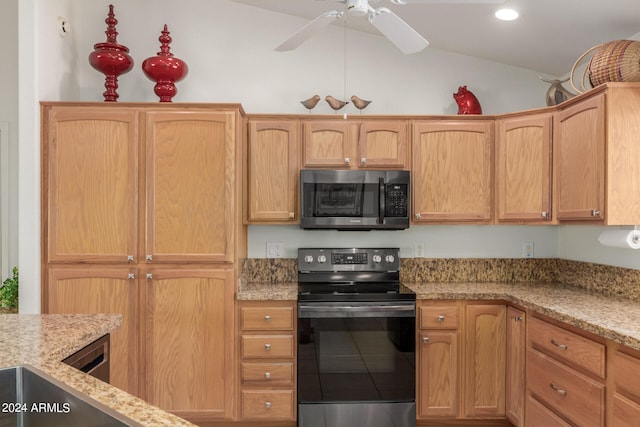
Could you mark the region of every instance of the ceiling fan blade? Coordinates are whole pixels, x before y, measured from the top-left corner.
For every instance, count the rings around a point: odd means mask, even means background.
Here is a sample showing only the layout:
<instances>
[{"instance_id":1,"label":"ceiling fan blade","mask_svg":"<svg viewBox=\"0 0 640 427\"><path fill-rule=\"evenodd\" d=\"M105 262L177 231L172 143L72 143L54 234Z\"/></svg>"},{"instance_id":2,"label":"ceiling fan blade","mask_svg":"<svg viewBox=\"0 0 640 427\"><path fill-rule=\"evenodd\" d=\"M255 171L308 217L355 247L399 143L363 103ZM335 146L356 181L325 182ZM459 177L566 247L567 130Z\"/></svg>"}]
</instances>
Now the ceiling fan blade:
<instances>
[{"instance_id":1,"label":"ceiling fan blade","mask_svg":"<svg viewBox=\"0 0 640 427\"><path fill-rule=\"evenodd\" d=\"M343 15L343 12L333 10L324 13L308 23L286 40L275 48L276 51L286 51L294 49L317 33L318 31L327 26Z\"/></svg>"},{"instance_id":2,"label":"ceiling fan blade","mask_svg":"<svg viewBox=\"0 0 640 427\"><path fill-rule=\"evenodd\" d=\"M371 24L395 45L405 54L410 54L419 52L428 46L429 42L425 39L409 25L389 9L384 7L372 11L369 16L369 20Z\"/></svg>"},{"instance_id":3,"label":"ceiling fan blade","mask_svg":"<svg viewBox=\"0 0 640 427\"><path fill-rule=\"evenodd\" d=\"M502 4L506 2L506 0L391 0L392 3L401 5L412 4Z\"/></svg>"}]
</instances>

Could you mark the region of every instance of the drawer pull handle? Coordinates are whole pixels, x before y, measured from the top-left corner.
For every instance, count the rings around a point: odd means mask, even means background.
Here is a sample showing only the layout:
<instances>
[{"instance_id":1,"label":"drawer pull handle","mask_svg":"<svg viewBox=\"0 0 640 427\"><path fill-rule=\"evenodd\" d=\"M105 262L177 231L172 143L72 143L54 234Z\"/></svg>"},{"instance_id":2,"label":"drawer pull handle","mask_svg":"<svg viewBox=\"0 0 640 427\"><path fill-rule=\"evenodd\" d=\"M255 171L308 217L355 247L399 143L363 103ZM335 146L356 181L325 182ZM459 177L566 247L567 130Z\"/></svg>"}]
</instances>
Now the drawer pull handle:
<instances>
[{"instance_id":1,"label":"drawer pull handle","mask_svg":"<svg viewBox=\"0 0 640 427\"><path fill-rule=\"evenodd\" d=\"M269 351L271 348L271 344L265 344L264 347L266 351Z\"/></svg>"},{"instance_id":2,"label":"drawer pull handle","mask_svg":"<svg viewBox=\"0 0 640 427\"><path fill-rule=\"evenodd\" d=\"M443 322L445 320L445 316L444 315L440 315L437 317L437 321L439 322Z\"/></svg>"},{"instance_id":3,"label":"drawer pull handle","mask_svg":"<svg viewBox=\"0 0 640 427\"><path fill-rule=\"evenodd\" d=\"M271 379L271 373L269 372L265 372L264 376L267 380Z\"/></svg>"},{"instance_id":4,"label":"drawer pull handle","mask_svg":"<svg viewBox=\"0 0 640 427\"><path fill-rule=\"evenodd\" d=\"M567 395L567 391L563 389L558 388L554 383L550 383L550 388L562 396L566 396Z\"/></svg>"},{"instance_id":5,"label":"drawer pull handle","mask_svg":"<svg viewBox=\"0 0 640 427\"><path fill-rule=\"evenodd\" d=\"M265 404L265 408L268 409L270 409L272 407L272 403L270 402L266 402Z\"/></svg>"},{"instance_id":6,"label":"drawer pull handle","mask_svg":"<svg viewBox=\"0 0 640 427\"><path fill-rule=\"evenodd\" d=\"M567 350L568 348L568 346L564 344L560 344L558 343L553 339L550 340L550 341L552 345L553 345L561 349L562 350Z\"/></svg>"},{"instance_id":7,"label":"drawer pull handle","mask_svg":"<svg viewBox=\"0 0 640 427\"><path fill-rule=\"evenodd\" d=\"M265 315L264 318L265 321L268 322L271 320L271 316L269 315Z\"/></svg>"},{"instance_id":8,"label":"drawer pull handle","mask_svg":"<svg viewBox=\"0 0 640 427\"><path fill-rule=\"evenodd\" d=\"M429 343L429 337L423 337L422 340L422 342L426 344Z\"/></svg>"}]
</instances>

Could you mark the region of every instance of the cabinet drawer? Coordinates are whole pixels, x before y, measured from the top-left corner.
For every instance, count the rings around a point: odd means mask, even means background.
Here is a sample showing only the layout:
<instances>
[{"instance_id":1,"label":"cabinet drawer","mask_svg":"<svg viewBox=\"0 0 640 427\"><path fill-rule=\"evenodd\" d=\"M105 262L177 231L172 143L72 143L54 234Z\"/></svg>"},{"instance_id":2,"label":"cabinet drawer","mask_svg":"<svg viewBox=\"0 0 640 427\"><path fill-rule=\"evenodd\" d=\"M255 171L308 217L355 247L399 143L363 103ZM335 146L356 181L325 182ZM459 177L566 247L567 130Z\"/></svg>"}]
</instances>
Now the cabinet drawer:
<instances>
[{"instance_id":1,"label":"cabinet drawer","mask_svg":"<svg viewBox=\"0 0 640 427\"><path fill-rule=\"evenodd\" d=\"M526 407L526 426L563 427L570 427L572 426L566 422L541 403L531 396L528 395Z\"/></svg>"},{"instance_id":2,"label":"cabinet drawer","mask_svg":"<svg viewBox=\"0 0 640 427\"><path fill-rule=\"evenodd\" d=\"M294 330L294 316L292 307L243 307L241 310L241 329L249 331L289 330Z\"/></svg>"},{"instance_id":3,"label":"cabinet drawer","mask_svg":"<svg viewBox=\"0 0 640 427\"><path fill-rule=\"evenodd\" d=\"M293 386L294 380L294 374L293 363L245 363L247 362L241 364L241 378L243 384L252 383L267 386L271 385L276 386Z\"/></svg>"},{"instance_id":4,"label":"cabinet drawer","mask_svg":"<svg viewBox=\"0 0 640 427\"><path fill-rule=\"evenodd\" d=\"M455 304L448 304L446 305L438 304L419 306L419 329L454 329L458 327L458 306Z\"/></svg>"},{"instance_id":5,"label":"cabinet drawer","mask_svg":"<svg viewBox=\"0 0 640 427\"><path fill-rule=\"evenodd\" d=\"M294 419L294 394L292 390L270 391L250 391L244 390L242 393L242 416L246 419Z\"/></svg>"},{"instance_id":6,"label":"cabinet drawer","mask_svg":"<svg viewBox=\"0 0 640 427\"><path fill-rule=\"evenodd\" d=\"M617 388L623 389L628 393L640 398L640 360L630 355L617 351L615 351L613 359L613 363L614 381Z\"/></svg>"},{"instance_id":7,"label":"cabinet drawer","mask_svg":"<svg viewBox=\"0 0 640 427\"><path fill-rule=\"evenodd\" d=\"M558 412L582 427L592 426L604 426L604 409L605 389L603 385L535 350L530 349L528 353L527 366L527 374L528 388L531 393Z\"/></svg>"},{"instance_id":8,"label":"cabinet drawer","mask_svg":"<svg viewBox=\"0 0 640 427\"><path fill-rule=\"evenodd\" d=\"M294 355L294 344L293 335L242 335L242 358L292 358Z\"/></svg>"},{"instance_id":9,"label":"cabinet drawer","mask_svg":"<svg viewBox=\"0 0 640 427\"><path fill-rule=\"evenodd\" d=\"M528 323L529 329L529 336L531 344L547 353L552 354L576 366L596 375L601 378L604 378L605 372L605 346L589 339L581 336L559 327L555 326L536 318L530 318Z\"/></svg>"}]
</instances>

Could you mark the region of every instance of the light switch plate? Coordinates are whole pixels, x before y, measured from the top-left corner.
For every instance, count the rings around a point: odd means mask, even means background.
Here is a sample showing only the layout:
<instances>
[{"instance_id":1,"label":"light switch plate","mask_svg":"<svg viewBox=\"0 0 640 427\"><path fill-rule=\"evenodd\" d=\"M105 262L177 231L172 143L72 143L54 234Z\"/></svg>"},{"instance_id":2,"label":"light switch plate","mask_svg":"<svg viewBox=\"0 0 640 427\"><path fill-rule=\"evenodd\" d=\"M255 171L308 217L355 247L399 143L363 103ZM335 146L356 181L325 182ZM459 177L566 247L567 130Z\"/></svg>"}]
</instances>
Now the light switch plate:
<instances>
[{"instance_id":1,"label":"light switch plate","mask_svg":"<svg viewBox=\"0 0 640 427\"><path fill-rule=\"evenodd\" d=\"M282 242L267 242L267 258L282 258L284 255L284 243Z\"/></svg>"},{"instance_id":2,"label":"light switch plate","mask_svg":"<svg viewBox=\"0 0 640 427\"><path fill-rule=\"evenodd\" d=\"M530 241L525 241L527 242L523 242L523 248L522 246L523 253L523 257L526 258L534 258L534 242Z\"/></svg>"},{"instance_id":3,"label":"light switch plate","mask_svg":"<svg viewBox=\"0 0 640 427\"><path fill-rule=\"evenodd\" d=\"M425 256L425 243L423 242L414 242L414 257L417 258L424 258Z\"/></svg>"}]
</instances>

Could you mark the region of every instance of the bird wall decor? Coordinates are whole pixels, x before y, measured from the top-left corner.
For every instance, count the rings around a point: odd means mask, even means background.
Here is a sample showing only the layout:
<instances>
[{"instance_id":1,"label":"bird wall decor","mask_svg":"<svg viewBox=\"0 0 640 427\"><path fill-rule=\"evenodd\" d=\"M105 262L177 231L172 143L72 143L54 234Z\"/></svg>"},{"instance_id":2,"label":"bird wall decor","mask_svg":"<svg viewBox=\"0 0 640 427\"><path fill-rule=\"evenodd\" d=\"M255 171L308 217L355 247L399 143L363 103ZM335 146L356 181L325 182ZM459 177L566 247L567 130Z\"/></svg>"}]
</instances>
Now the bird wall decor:
<instances>
[{"instance_id":1,"label":"bird wall decor","mask_svg":"<svg viewBox=\"0 0 640 427\"><path fill-rule=\"evenodd\" d=\"M309 111L315 107L321 98L321 97L317 94L313 96L300 102L303 106L309 110Z\"/></svg>"},{"instance_id":2,"label":"bird wall decor","mask_svg":"<svg viewBox=\"0 0 640 427\"><path fill-rule=\"evenodd\" d=\"M329 95L325 97L326 101L333 110L337 111L344 107L344 106L348 104L348 102L337 99L330 95Z\"/></svg>"},{"instance_id":3,"label":"bird wall decor","mask_svg":"<svg viewBox=\"0 0 640 427\"><path fill-rule=\"evenodd\" d=\"M371 102L370 100L365 100L355 95L354 95L350 97L353 104L357 109L361 110L367 107Z\"/></svg>"}]
</instances>

